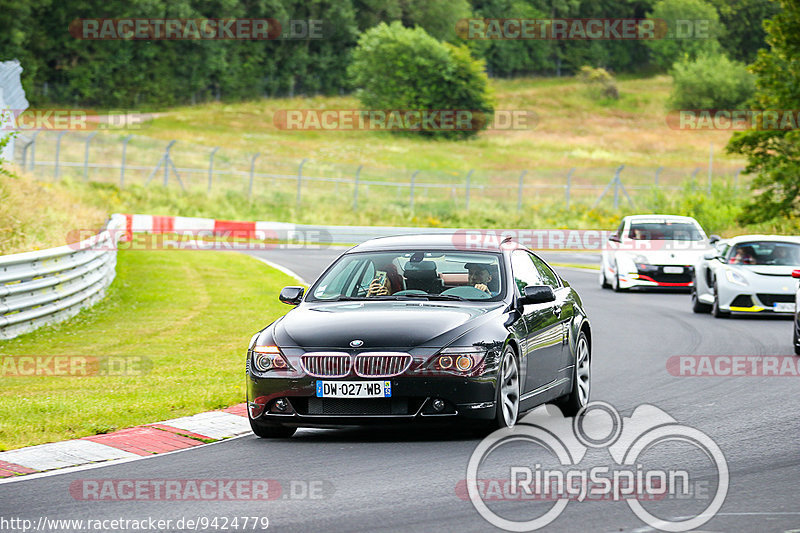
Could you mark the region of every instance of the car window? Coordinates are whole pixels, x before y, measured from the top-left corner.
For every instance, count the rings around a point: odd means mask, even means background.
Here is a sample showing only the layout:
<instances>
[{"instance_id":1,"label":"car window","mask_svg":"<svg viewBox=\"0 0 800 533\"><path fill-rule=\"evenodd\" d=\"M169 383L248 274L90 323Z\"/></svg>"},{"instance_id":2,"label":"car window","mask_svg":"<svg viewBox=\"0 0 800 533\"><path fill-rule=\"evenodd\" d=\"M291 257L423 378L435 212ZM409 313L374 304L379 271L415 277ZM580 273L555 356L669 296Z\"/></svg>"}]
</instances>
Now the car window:
<instances>
[{"instance_id":1,"label":"car window","mask_svg":"<svg viewBox=\"0 0 800 533\"><path fill-rule=\"evenodd\" d=\"M751 242L741 243L733 247L727 260L728 264L755 265L796 266L800 266L800 245L794 243L767 241Z\"/></svg>"},{"instance_id":2,"label":"car window","mask_svg":"<svg viewBox=\"0 0 800 533\"><path fill-rule=\"evenodd\" d=\"M638 222L632 223L627 236L632 239L639 240L664 240L687 241L700 241L704 239L704 235L701 229L693 223L668 221L666 222Z\"/></svg>"},{"instance_id":3,"label":"car window","mask_svg":"<svg viewBox=\"0 0 800 533\"><path fill-rule=\"evenodd\" d=\"M524 251L518 250L512 253L512 267L515 284L517 288L517 294L521 296L524 292L524 287L530 285L540 285L545 284L539 272L531 259L531 255Z\"/></svg>"},{"instance_id":4,"label":"car window","mask_svg":"<svg viewBox=\"0 0 800 533\"><path fill-rule=\"evenodd\" d=\"M619 238L621 238L622 237L625 223L624 219L620 224L615 233L615 236Z\"/></svg>"},{"instance_id":5,"label":"car window","mask_svg":"<svg viewBox=\"0 0 800 533\"><path fill-rule=\"evenodd\" d=\"M541 259L537 256L531 254L530 257L544 283L554 288L554 289L561 286L560 280L553 270Z\"/></svg>"}]
</instances>

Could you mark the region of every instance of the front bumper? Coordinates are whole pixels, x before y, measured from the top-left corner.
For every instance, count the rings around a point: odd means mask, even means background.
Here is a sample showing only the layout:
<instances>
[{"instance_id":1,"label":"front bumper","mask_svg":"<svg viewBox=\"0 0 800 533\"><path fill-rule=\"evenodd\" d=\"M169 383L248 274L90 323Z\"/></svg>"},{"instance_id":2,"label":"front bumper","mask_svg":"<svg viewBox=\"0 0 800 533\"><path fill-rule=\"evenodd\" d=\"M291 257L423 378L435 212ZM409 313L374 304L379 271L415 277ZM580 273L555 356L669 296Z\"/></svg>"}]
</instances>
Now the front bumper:
<instances>
[{"instance_id":1,"label":"front bumper","mask_svg":"<svg viewBox=\"0 0 800 533\"><path fill-rule=\"evenodd\" d=\"M759 293L752 294L744 293L737 293L732 295L721 295L720 309L726 311L748 314L763 314L789 316L795 315L795 299L794 295ZM786 304L780 306L775 304Z\"/></svg>"},{"instance_id":2,"label":"front bumper","mask_svg":"<svg viewBox=\"0 0 800 533\"><path fill-rule=\"evenodd\" d=\"M675 289L687 289L693 286L693 277L694 267L689 265L656 265L657 270L637 270L633 272L620 272L620 286L623 288L652 288ZM668 267L673 266L684 268L683 273L677 274L668 274L664 272L664 266Z\"/></svg>"},{"instance_id":3,"label":"front bumper","mask_svg":"<svg viewBox=\"0 0 800 533\"><path fill-rule=\"evenodd\" d=\"M496 373L488 372L476 377L446 376L435 376L414 377L402 375L385 379L392 384L392 398L341 399L316 397L316 383L318 379L329 381L377 381L350 377L332 379L307 376L292 378L248 376L247 385L248 410L251 419L291 426L318 427L380 423L439 421L446 419L463 419L486 420L494 418L496 412L495 407ZM288 402L288 408L283 411L278 410L275 401L282 398ZM433 406L433 399L443 400L445 408L437 412Z\"/></svg>"}]
</instances>

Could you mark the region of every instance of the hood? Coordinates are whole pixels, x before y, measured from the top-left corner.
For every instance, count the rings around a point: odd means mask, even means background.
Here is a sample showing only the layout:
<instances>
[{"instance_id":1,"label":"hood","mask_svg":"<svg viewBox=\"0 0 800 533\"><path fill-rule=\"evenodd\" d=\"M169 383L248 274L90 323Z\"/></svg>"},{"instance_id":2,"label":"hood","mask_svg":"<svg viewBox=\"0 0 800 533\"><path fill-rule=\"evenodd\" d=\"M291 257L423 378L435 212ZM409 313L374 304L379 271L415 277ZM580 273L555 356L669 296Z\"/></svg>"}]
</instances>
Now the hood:
<instances>
[{"instance_id":1,"label":"hood","mask_svg":"<svg viewBox=\"0 0 800 533\"><path fill-rule=\"evenodd\" d=\"M646 250L646 249L626 252L633 261L639 256L644 256L647 260L647 264L656 265L693 265L708 252L710 248L694 248L690 250L681 249L661 250Z\"/></svg>"},{"instance_id":2,"label":"hood","mask_svg":"<svg viewBox=\"0 0 800 533\"><path fill-rule=\"evenodd\" d=\"M303 348L351 350L350 342L357 339L364 342L359 348L369 350L380 348L411 348L424 345L440 347L447 345L461 335L479 324L494 311L503 306L500 301L495 305L441 305L431 302L353 302L306 304L291 311L275 324L273 335L278 346L298 346Z\"/></svg>"},{"instance_id":3,"label":"hood","mask_svg":"<svg viewBox=\"0 0 800 533\"><path fill-rule=\"evenodd\" d=\"M791 278L792 271L800 267L794 266L764 265L725 265L729 268L735 269L740 272L744 273L745 275L750 274L759 277L763 276L776 278L785 277Z\"/></svg>"}]
</instances>

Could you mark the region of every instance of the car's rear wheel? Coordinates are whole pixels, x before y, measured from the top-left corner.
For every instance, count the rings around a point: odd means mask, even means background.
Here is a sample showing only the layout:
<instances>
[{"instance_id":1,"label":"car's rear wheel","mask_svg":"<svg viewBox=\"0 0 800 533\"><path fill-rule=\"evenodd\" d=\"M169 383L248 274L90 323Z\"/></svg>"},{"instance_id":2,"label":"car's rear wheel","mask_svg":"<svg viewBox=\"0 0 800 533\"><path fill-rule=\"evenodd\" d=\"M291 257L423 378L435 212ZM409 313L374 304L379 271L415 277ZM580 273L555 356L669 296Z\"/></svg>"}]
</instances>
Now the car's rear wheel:
<instances>
[{"instance_id":1,"label":"car's rear wheel","mask_svg":"<svg viewBox=\"0 0 800 533\"><path fill-rule=\"evenodd\" d=\"M516 423L519 414L520 396L520 378L519 367L515 351L511 346L507 346L503 354L500 367L498 373L498 378L496 394L496 410L495 425L500 428L513 427Z\"/></svg>"},{"instance_id":2,"label":"car's rear wheel","mask_svg":"<svg viewBox=\"0 0 800 533\"><path fill-rule=\"evenodd\" d=\"M711 312L712 306L699 300L696 289L697 285L697 281L695 279L693 285L691 289L692 309L694 313L706 313Z\"/></svg>"},{"instance_id":3,"label":"car's rear wheel","mask_svg":"<svg viewBox=\"0 0 800 533\"><path fill-rule=\"evenodd\" d=\"M287 427L279 425L257 421L249 418L251 428L254 434L260 438L289 438L296 432L297 428L291 427Z\"/></svg>"},{"instance_id":4,"label":"car's rear wheel","mask_svg":"<svg viewBox=\"0 0 800 533\"><path fill-rule=\"evenodd\" d=\"M622 292L624 289L620 287L619 270L618 266L615 261L615 269L614 276L612 279L612 289L616 292Z\"/></svg>"},{"instance_id":5,"label":"car's rear wheel","mask_svg":"<svg viewBox=\"0 0 800 533\"><path fill-rule=\"evenodd\" d=\"M601 265L601 269L599 277L600 286L602 289L606 289L611 287L611 285L608 281L607 277L606 276L605 267L602 263Z\"/></svg>"},{"instance_id":6,"label":"car's rear wheel","mask_svg":"<svg viewBox=\"0 0 800 533\"><path fill-rule=\"evenodd\" d=\"M798 326L797 317L796 319L795 317L793 326L794 328L793 339L794 351L796 355L800 355L800 347L798 344L798 340L799 342L797 331Z\"/></svg>"},{"instance_id":7,"label":"car's rear wheel","mask_svg":"<svg viewBox=\"0 0 800 533\"><path fill-rule=\"evenodd\" d=\"M576 416L580 410L584 408L588 403L591 389L591 355L588 340L584 332L581 332L576 343L576 361L573 371L573 380L571 392L556 404L565 416L570 417Z\"/></svg>"},{"instance_id":8,"label":"car's rear wheel","mask_svg":"<svg viewBox=\"0 0 800 533\"><path fill-rule=\"evenodd\" d=\"M712 305L711 311L712 315L716 318L726 318L730 316L730 312L723 311L720 309L718 289L716 283L714 285L714 301Z\"/></svg>"}]
</instances>

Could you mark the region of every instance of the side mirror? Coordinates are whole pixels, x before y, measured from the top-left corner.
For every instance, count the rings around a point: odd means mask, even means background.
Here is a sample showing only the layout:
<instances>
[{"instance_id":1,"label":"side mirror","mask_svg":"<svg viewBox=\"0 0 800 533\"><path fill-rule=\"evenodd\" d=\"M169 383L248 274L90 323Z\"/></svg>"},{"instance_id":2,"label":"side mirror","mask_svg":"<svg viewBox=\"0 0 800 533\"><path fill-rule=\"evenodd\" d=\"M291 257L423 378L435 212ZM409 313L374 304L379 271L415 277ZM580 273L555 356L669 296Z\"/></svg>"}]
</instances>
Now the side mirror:
<instances>
[{"instance_id":1,"label":"side mirror","mask_svg":"<svg viewBox=\"0 0 800 533\"><path fill-rule=\"evenodd\" d=\"M792 273L792 277L796 279L800 279L800 270L793 270Z\"/></svg>"},{"instance_id":2,"label":"side mirror","mask_svg":"<svg viewBox=\"0 0 800 533\"><path fill-rule=\"evenodd\" d=\"M282 289L279 296L279 300L284 303L290 305L296 306L301 302L305 289L304 287L294 286L287 286Z\"/></svg>"},{"instance_id":3,"label":"side mirror","mask_svg":"<svg viewBox=\"0 0 800 533\"><path fill-rule=\"evenodd\" d=\"M621 241L620 237L615 235L611 235L608 239L608 241L618 243L622 242Z\"/></svg>"},{"instance_id":4,"label":"side mirror","mask_svg":"<svg viewBox=\"0 0 800 533\"><path fill-rule=\"evenodd\" d=\"M556 298L553 289L547 285L529 285L524 288L524 296L520 298L521 305L544 303L556 301Z\"/></svg>"},{"instance_id":5,"label":"side mirror","mask_svg":"<svg viewBox=\"0 0 800 533\"><path fill-rule=\"evenodd\" d=\"M721 237L717 235L713 234L709 237L709 244L711 244L712 245L721 240Z\"/></svg>"},{"instance_id":6,"label":"side mirror","mask_svg":"<svg viewBox=\"0 0 800 533\"><path fill-rule=\"evenodd\" d=\"M706 260L710 260L719 259L720 257L717 252L708 252L704 254L703 258Z\"/></svg>"}]
</instances>

